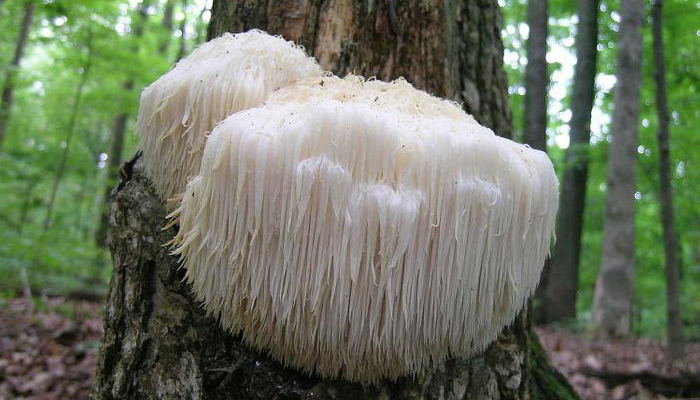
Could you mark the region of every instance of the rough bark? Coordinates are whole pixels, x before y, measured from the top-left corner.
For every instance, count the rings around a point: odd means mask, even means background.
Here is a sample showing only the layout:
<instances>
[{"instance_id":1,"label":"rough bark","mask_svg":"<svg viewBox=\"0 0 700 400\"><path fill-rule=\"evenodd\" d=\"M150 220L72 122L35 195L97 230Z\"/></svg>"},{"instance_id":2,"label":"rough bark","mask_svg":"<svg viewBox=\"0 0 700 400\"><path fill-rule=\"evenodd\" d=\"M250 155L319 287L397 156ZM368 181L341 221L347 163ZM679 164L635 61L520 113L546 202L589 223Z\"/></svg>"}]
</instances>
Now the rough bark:
<instances>
[{"instance_id":1,"label":"rough bark","mask_svg":"<svg viewBox=\"0 0 700 400\"><path fill-rule=\"evenodd\" d=\"M551 259L544 271L538 295L541 304L536 310L535 318L538 323L550 323L576 317L576 308L581 242L588 170L591 111L594 99L598 35L598 0L578 0L578 13L579 21L577 26L576 47L577 62L575 68L571 100L570 143L566 152L563 178L560 190L560 203L557 224L557 238Z\"/></svg>"},{"instance_id":2,"label":"rough bark","mask_svg":"<svg viewBox=\"0 0 700 400\"><path fill-rule=\"evenodd\" d=\"M7 125L11 116L11 111L14 101L15 80L24 52L28 38L31 25L36 4L32 1L28 1L25 5L24 10L24 14L13 58L9 68L6 73L0 103L0 152L2 152L3 143L6 136Z\"/></svg>"},{"instance_id":3,"label":"rough bark","mask_svg":"<svg viewBox=\"0 0 700 400\"><path fill-rule=\"evenodd\" d=\"M122 179L111 202L111 249L115 268L106 310L104 337L100 352L95 393L97 399L127 398L280 399L355 399L366 398L425 399L484 399L571 398L576 396L563 377L550 367L536 336L531 332L525 312L483 353L468 360L452 359L436 370L417 376L365 386L337 380L326 380L291 369L244 345L240 337L223 331L216 320L207 316L193 299L176 257L171 256L164 244L172 239L176 227L163 231L165 210L145 177L138 156L122 168ZM496 1L462 2L367 2L355 0L332 0L328 1L278 2L214 1L210 38L223 32L260 28L300 42L329 69L341 74L350 72L389 79L402 76L433 93L463 100L477 118L509 135L510 119L506 98L506 83L502 68L501 17Z\"/></svg>"},{"instance_id":4,"label":"rough bark","mask_svg":"<svg viewBox=\"0 0 700 400\"><path fill-rule=\"evenodd\" d=\"M547 98L548 78L546 56L547 51L548 19L547 0L529 0L527 6L527 21L529 28L529 32L526 49L528 60L525 73L525 89L524 124L523 141L535 149L546 150Z\"/></svg>"},{"instance_id":5,"label":"rough bark","mask_svg":"<svg viewBox=\"0 0 700 400\"><path fill-rule=\"evenodd\" d=\"M634 229L636 169L639 104L639 96L641 81L642 43L642 26L644 18L644 3L640 0L622 0L620 10L621 20L618 40L616 84L612 125L613 134L608 156L607 191L602 259L595 292L593 316L596 332L603 338L627 337L631 330L635 264Z\"/></svg>"},{"instance_id":6,"label":"rough bark","mask_svg":"<svg viewBox=\"0 0 700 400\"><path fill-rule=\"evenodd\" d=\"M657 137L659 149L659 169L661 216L666 266L667 331L668 343L668 357L673 361L681 358L683 353L683 339L680 300L680 282L679 249L674 223L673 200L671 182L671 167L669 137L669 113L666 94L665 63L662 29L662 0L655 0L652 13L653 41L653 47L655 70L654 77L656 84L656 105L658 116L658 128Z\"/></svg>"}]
</instances>

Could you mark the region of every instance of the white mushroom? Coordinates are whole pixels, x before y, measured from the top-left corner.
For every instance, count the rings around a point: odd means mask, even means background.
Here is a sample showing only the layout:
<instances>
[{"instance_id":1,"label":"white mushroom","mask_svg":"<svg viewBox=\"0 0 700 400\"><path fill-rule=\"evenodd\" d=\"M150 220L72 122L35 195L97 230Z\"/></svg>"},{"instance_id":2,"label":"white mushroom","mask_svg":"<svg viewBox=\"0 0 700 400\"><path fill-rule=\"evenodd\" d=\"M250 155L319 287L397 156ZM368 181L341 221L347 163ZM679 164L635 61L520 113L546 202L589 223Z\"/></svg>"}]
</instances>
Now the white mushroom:
<instances>
[{"instance_id":1,"label":"white mushroom","mask_svg":"<svg viewBox=\"0 0 700 400\"><path fill-rule=\"evenodd\" d=\"M308 57L301 48L279 37L254 30L244 33L224 35L201 45L172 69L148 87L142 92L137 129L140 135L139 148L144 154L145 169L157 192L165 200L183 192L188 178L197 174L206 137L216 124L234 112L259 105L274 91L302 79L322 76L322 71L313 58Z\"/></svg>"},{"instance_id":2,"label":"white mushroom","mask_svg":"<svg viewBox=\"0 0 700 400\"><path fill-rule=\"evenodd\" d=\"M327 77L306 81L275 93L264 105L231 115L213 131L207 142L199 175L189 183L180 207L172 216L181 222L175 242L198 300L232 332L241 332L247 342L287 364L324 376L366 382L420 372L443 361L450 355L465 357L485 348L514 318L534 291L551 242L559 188L551 162L544 153L499 137L473 120L455 104L429 96L402 80L391 83Z\"/></svg>"}]
</instances>

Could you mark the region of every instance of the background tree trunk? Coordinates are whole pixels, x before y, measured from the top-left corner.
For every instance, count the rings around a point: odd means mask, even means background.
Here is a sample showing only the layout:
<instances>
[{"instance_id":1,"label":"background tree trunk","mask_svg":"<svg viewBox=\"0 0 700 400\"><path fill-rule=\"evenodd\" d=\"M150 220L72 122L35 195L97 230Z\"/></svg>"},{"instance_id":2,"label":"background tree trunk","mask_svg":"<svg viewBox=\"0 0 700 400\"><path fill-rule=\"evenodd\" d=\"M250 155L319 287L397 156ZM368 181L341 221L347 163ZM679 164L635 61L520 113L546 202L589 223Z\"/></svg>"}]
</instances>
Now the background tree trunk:
<instances>
[{"instance_id":1,"label":"background tree trunk","mask_svg":"<svg viewBox=\"0 0 700 400\"><path fill-rule=\"evenodd\" d=\"M525 74L525 91L524 121L523 128L524 132L523 141L536 149L546 151L547 105L547 90L549 82L546 62L548 27L548 19L547 0L528 0L527 7L527 21L529 28L529 33L527 41L527 62Z\"/></svg>"},{"instance_id":2,"label":"background tree trunk","mask_svg":"<svg viewBox=\"0 0 700 400\"><path fill-rule=\"evenodd\" d=\"M86 45L87 51L86 61L83 66L80 80L75 93L69 121L66 130L65 147L63 147L52 186L49 199L47 203L47 212L43 224L44 230L48 230L51 225L53 212L60 183L67 167L69 153L76 126L80 113L82 97L84 93L85 87L93 61L92 33L90 30Z\"/></svg>"},{"instance_id":3,"label":"background tree trunk","mask_svg":"<svg viewBox=\"0 0 700 400\"><path fill-rule=\"evenodd\" d=\"M180 31L180 38L178 50L175 60L177 63L180 59L184 58L187 52L187 39L186 35L187 19L187 12L186 12L188 0L182 0L182 7L183 17L180 23L179 29Z\"/></svg>"},{"instance_id":4,"label":"background tree trunk","mask_svg":"<svg viewBox=\"0 0 700 400\"><path fill-rule=\"evenodd\" d=\"M25 4L24 11L24 15L13 58L10 66L6 73L0 103L0 151L1 153L6 134L8 122L11 116L11 110L13 105L14 97L15 80L24 52L29 35L31 25L36 4L34 1L29 1Z\"/></svg>"},{"instance_id":5,"label":"background tree trunk","mask_svg":"<svg viewBox=\"0 0 700 400\"><path fill-rule=\"evenodd\" d=\"M164 34L163 35L162 41L159 47L159 54L167 54L168 49L172 40L173 30L174 25L173 23L175 0L167 0L167 1L164 7L163 14L162 25Z\"/></svg>"},{"instance_id":6,"label":"background tree trunk","mask_svg":"<svg viewBox=\"0 0 700 400\"><path fill-rule=\"evenodd\" d=\"M681 358L683 353L683 337L681 317L680 291L679 249L674 222L673 200L671 182L671 165L669 143L669 113L667 104L665 70L664 48L662 30L662 0L654 0L652 15L653 21L653 42L655 70L654 76L656 84L656 105L658 116L659 170L661 213L666 266L667 322L668 356L673 361Z\"/></svg>"},{"instance_id":7,"label":"background tree trunk","mask_svg":"<svg viewBox=\"0 0 700 400\"><path fill-rule=\"evenodd\" d=\"M109 207L110 195L119 178L119 168L122 162L122 156L127 123L129 116L129 112L123 111L114 117L110 139L110 148L108 156L107 170L107 174L104 193L104 204L98 228L95 235L96 244L101 247L107 246L107 234L109 227ZM146 25L148 21L148 15L147 10L152 0L143 0L139 5L137 11L138 15L138 19L133 28L133 35L134 43L132 49L134 55L138 54L138 40L142 37ZM130 93L134 88L135 84L134 79L130 77L123 83L123 90ZM172 29L172 9L169 21L165 16L163 21L167 28ZM167 50L167 43L159 49L163 56ZM171 5L170 1L166 6Z\"/></svg>"},{"instance_id":8,"label":"background tree trunk","mask_svg":"<svg viewBox=\"0 0 700 400\"><path fill-rule=\"evenodd\" d=\"M244 345L239 337L222 330L216 320L207 316L193 299L178 262L163 245L173 237L176 227L163 231L165 209L145 177L138 155L122 169L123 175L111 206L111 248L115 268L108 300L95 389L95 398L282 399L438 398L463 399L572 398L575 394L562 376L549 365L536 336L530 331L525 313L482 354L468 360L452 359L436 370L417 376L365 386L337 380L326 380L291 369ZM506 95L506 79L502 68L501 15L495 0L426 2L418 0L369 2L353 0L258 2L217 0L213 5L209 37L258 27L301 44L322 63L323 67L342 75L351 72L386 79L404 76L418 87L462 102L475 117L501 134L510 135L510 117Z\"/></svg>"},{"instance_id":9,"label":"background tree trunk","mask_svg":"<svg viewBox=\"0 0 700 400\"><path fill-rule=\"evenodd\" d=\"M644 3L640 0L622 0L620 10L621 20L618 41L616 80L612 126L613 134L608 156L607 192L602 259L595 292L593 315L596 332L604 338L626 337L630 334L632 318L635 260L634 226L639 98L641 79L642 49L642 26L644 18Z\"/></svg>"},{"instance_id":10,"label":"background tree trunk","mask_svg":"<svg viewBox=\"0 0 700 400\"><path fill-rule=\"evenodd\" d=\"M581 242L588 170L591 111L594 99L598 35L598 0L578 0L578 14L579 21L577 25L576 48L577 61L575 67L571 100L570 143L566 153L564 174L560 189L560 204L557 222L557 238L551 259L545 269L538 294L540 305L536 310L535 317L538 323L549 323L576 317L576 308ZM548 273L553 270L557 273Z\"/></svg>"},{"instance_id":11,"label":"background tree trunk","mask_svg":"<svg viewBox=\"0 0 700 400\"><path fill-rule=\"evenodd\" d=\"M548 13L547 0L527 0L527 22L529 31L526 48L527 63L525 73L525 88L523 132L523 142L539 150L546 151L547 107L547 91L549 80L546 61L548 29ZM547 259L540 280L540 285L536 294L538 300L542 290L548 279L550 259ZM542 301L535 301L535 306L533 310L533 316L537 319Z\"/></svg>"}]
</instances>

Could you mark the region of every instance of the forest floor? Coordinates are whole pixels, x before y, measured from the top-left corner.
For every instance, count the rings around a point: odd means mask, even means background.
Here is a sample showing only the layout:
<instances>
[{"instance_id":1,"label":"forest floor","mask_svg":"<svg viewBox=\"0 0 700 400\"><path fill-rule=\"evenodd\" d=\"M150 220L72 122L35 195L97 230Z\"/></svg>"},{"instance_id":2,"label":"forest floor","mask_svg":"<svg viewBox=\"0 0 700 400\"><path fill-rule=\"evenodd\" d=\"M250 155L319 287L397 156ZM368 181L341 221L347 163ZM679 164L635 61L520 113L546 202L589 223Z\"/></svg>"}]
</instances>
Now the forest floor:
<instances>
[{"instance_id":1,"label":"forest floor","mask_svg":"<svg viewBox=\"0 0 700 400\"><path fill-rule=\"evenodd\" d=\"M98 346L102 331L102 306L94 302L47 298L30 307L22 299L0 300L0 400L19 399L47 400L58 399L88 399L94 376ZM687 345L683 362L672 365L664 360L663 346L656 340L640 339L618 343L602 343L581 335L553 329L537 328L541 341L554 365L565 375L584 399L639 399L700 398L700 342Z\"/></svg>"},{"instance_id":2,"label":"forest floor","mask_svg":"<svg viewBox=\"0 0 700 400\"><path fill-rule=\"evenodd\" d=\"M68 301L62 298L47 298L37 302L30 308L24 299L0 300L0 400L21 399L45 400L62 399L88 399L94 378L99 341L102 334L102 306L98 303L83 301Z\"/></svg>"},{"instance_id":3,"label":"forest floor","mask_svg":"<svg viewBox=\"0 0 700 400\"><path fill-rule=\"evenodd\" d=\"M617 342L605 342L593 339L585 335L541 327L536 330L551 362L565 375L583 399L700 399L700 342L686 343L683 360L673 363L665 360L665 346L657 340L647 339L634 339Z\"/></svg>"}]
</instances>

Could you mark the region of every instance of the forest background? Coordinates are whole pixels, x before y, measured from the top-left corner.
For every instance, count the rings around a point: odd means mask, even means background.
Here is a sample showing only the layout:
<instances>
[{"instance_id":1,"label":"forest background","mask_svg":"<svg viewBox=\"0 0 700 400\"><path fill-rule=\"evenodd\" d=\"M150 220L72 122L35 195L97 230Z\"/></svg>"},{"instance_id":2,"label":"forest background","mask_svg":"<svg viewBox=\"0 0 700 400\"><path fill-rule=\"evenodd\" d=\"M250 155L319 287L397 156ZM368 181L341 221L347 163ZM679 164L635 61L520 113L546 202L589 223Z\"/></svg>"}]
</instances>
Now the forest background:
<instances>
[{"instance_id":1,"label":"forest background","mask_svg":"<svg viewBox=\"0 0 700 400\"><path fill-rule=\"evenodd\" d=\"M40 1L0 0L0 59L4 106L0 112L0 294L4 300L27 295L40 305L47 294L99 299L106 294L111 267L105 241L109 191L117 184L119 164L133 155L136 141L134 129L140 91L205 39L211 0L46 0ZM663 28L670 127L671 180L675 213L675 234L679 242L681 319L683 334L687 340L700 340L700 2L675 0L664 2ZM643 57L636 176L634 245L636 264L631 332L636 336L666 339L665 257L662 236L657 134L651 4L646 2L643 30ZM621 21L618 1L599 1L594 105L591 116L589 155L575 317L559 319L557 325L576 331L585 331L591 325L595 286L601 262L604 234L608 153L612 137L613 94L616 83L617 37ZM550 0L547 19L547 149L562 180L570 138L572 86L577 57L575 47L578 20L576 2ZM504 53L516 141L524 138L525 71L528 62L526 43L529 36L526 1L502 0ZM558 276L555 264L550 278L555 282Z\"/></svg>"}]
</instances>

